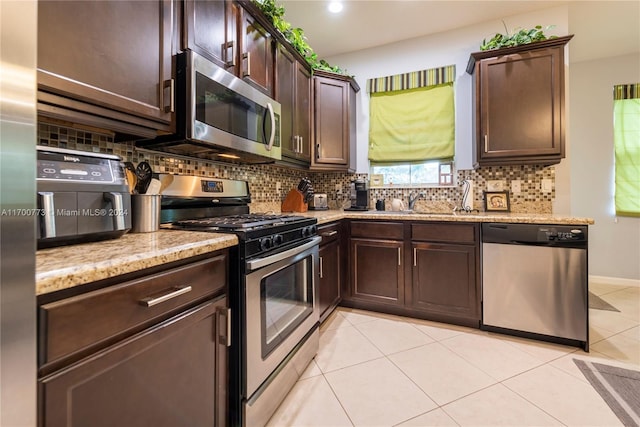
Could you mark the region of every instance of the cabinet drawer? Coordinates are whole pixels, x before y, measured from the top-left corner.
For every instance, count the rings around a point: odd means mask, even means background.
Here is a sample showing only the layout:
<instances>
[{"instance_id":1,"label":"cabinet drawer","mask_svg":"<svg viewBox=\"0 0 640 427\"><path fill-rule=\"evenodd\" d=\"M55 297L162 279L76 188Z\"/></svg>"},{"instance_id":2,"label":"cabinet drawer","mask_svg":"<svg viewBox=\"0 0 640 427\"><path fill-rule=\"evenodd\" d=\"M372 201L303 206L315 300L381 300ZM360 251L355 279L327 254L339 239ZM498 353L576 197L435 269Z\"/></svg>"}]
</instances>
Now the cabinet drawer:
<instances>
[{"instance_id":1,"label":"cabinet drawer","mask_svg":"<svg viewBox=\"0 0 640 427\"><path fill-rule=\"evenodd\" d=\"M227 251L202 261L62 300L40 306L40 329L39 364L42 365L79 352L85 354L110 344L117 338L121 339L149 325L164 319L171 313L186 307L207 296L224 292L227 282L228 268Z\"/></svg>"},{"instance_id":2,"label":"cabinet drawer","mask_svg":"<svg viewBox=\"0 0 640 427\"><path fill-rule=\"evenodd\" d=\"M372 238L377 238L397 240L403 240L403 223L382 222L351 221L351 237Z\"/></svg>"},{"instance_id":3,"label":"cabinet drawer","mask_svg":"<svg viewBox=\"0 0 640 427\"><path fill-rule=\"evenodd\" d=\"M324 245L340 238L340 222L333 223L324 225L318 227L318 235L322 237L322 241L321 241L320 245Z\"/></svg>"},{"instance_id":4,"label":"cabinet drawer","mask_svg":"<svg viewBox=\"0 0 640 427\"><path fill-rule=\"evenodd\" d=\"M411 235L411 240L418 240L444 242L463 243L467 243L472 244L476 242L477 238L477 226L473 224L455 224L433 223L427 224L412 224Z\"/></svg>"}]
</instances>

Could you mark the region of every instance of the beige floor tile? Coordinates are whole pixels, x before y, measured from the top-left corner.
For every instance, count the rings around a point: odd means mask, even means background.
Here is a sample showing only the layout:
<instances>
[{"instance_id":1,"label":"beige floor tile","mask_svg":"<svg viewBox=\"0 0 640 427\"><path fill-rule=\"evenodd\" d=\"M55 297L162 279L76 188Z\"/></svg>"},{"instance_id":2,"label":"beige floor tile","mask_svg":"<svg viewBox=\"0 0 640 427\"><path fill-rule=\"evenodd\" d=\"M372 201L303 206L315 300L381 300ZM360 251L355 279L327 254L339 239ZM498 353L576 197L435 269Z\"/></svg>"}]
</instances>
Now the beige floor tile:
<instances>
[{"instance_id":1,"label":"beige floor tile","mask_svg":"<svg viewBox=\"0 0 640 427\"><path fill-rule=\"evenodd\" d=\"M529 354L542 362L548 362L560 358L567 354L583 350L576 347L523 338L514 336L496 334L491 336L499 339Z\"/></svg>"},{"instance_id":2,"label":"beige floor tile","mask_svg":"<svg viewBox=\"0 0 640 427\"><path fill-rule=\"evenodd\" d=\"M591 326L605 329L615 333L619 333L629 329L638 325L638 321L629 318L620 313L606 310L597 310L589 309L589 322Z\"/></svg>"},{"instance_id":3,"label":"beige floor tile","mask_svg":"<svg viewBox=\"0 0 640 427\"><path fill-rule=\"evenodd\" d=\"M267 427L296 427L328 426L335 427L353 425L323 375L298 381L269 421Z\"/></svg>"},{"instance_id":4,"label":"beige floor tile","mask_svg":"<svg viewBox=\"0 0 640 427\"><path fill-rule=\"evenodd\" d=\"M628 338L635 339L639 341L640 341L640 326L635 326L637 327L632 328L621 333L621 335L622 335Z\"/></svg>"},{"instance_id":5,"label":"beige floor tile","mask_svg":"<svg viewBox=\"0 0 640 427\"><path fill-rule=\"evenodd\" d=\"M589 283L589 291L596 295L600 296L604 295L608 293L619 291L626 289L628 287L618 285L614 285L602 283Z\"/></svg>"},{"instance_id":6,"label":"beige floor tile","mask_svg":"<svg viewBox=\"0 0 640 427\"><path fill-rule=\"evenodd\" d=\"M549 365L544 365L503 382L504 385L541 409L566 425L573 426L621 426L620 422L604 401L591 385L561 370Z\"/></svg>"},{"instance_id":7,"label":"beige floor tile","mask_svg":"<svg viewBox=\"0 0 640 427\"><path fill-rule=\"evenodd\" d=\"M589 337L590 345L592 345L598 342L608 338L617 334L616 332L591 324L590 327Z\"/></svg>"},{"instance_id":8,"label":"beige floor tile","mask_svg":"<svg viewBox=\"0 0 640 427\"><path fill-rule=\"evenodd\" d=\"M430 337L421 332L411 324L387 319L379 319L374 321L357 324L355 327L377 347L380 351L386 355L413 348L429 343L434 341Z\"/></svg>"},{"instance_id":9,"label":"beige floor tile","mask_svg":"<svg viewBox=\"0 0 640 427\"><path fill-rule=\"evenodd\" d=\"M320 329L321 333L328 330L337 329L343 327L347 327L352 325L348 322L340 312L336 310L321 324Z\"/></svg>"},{"instance_id":10,"label":"beige floor tile","mask_svg":"<svg viewBox=\"0 0 640 427\"><path fill-rule=\"evenodd\" d=\"M326 331L320 336L320 348L315 360L320 369L324 373L378 358L383 357L383 355L365 336L352 326Z\"/></svg>"},{"instance_id":11,"label":"beige floor tile","mask_svg":"<svg viewBox=\"0 0 640 427\"><path fill-rule=\"evenodd\" d=\"M602 353L600 353L591 349L589 353L579 352L573 353L555 360L550 363L550 365L572 375L576 378L588 383L588 381L582 372L577 366L574 361L575 359L621 367L627 369L637 369L636 366L617 361Z\"/></svg>"},{"instance_id":12,"label":"beige floor tile","mask_svg":"<svg viewBox=\"0 0 640 427\"><path fill-rule=\"evenodd\" d=\"M436 404L418 387L387 359L383 358L353 366L326 374L325 377L355 426L390 426L436 408Z\"/></svg>"},{"instance_id":13,"label":"beige floor tile","mask_svg":"<svg viewBox=\"0 0 640 427\"><path fill-rule=\"evenodd\" d=\"M446 339L465 333L472 333L472 329L466 327L422 320L414 319L412 322L416 328L436 341L440 341Z\"/></svg>"},{"instance_id":14,"label":"beige floor tile","mask_svg":"<svg viewBox=\"0 0 640 427\"><path fill-rule=\"evenodd\" d=\"M445 412L442 409L438 408L399 424L395 427L441 427L458 426L458 424Z\"/></svg>"},{"instance_id":15,"label":"beige floor tile","mask_svg":"<svg viewBox=\"0 0 640 427\"><path fill-rule=\"evenodd\" d=\"M389 359L395 364L431 398L440 405L445 404L479 390L495 383L494 379L447 348L439 343L432 343L424 346L391 355Z\"/></svg>"},{"instance_id":16,"label":"beige floor tile","mask_svg":"<svg viewBox=\"0 0 640 427\"><path fill-rule=\"evenodd\" d=\"M552 426L563 425L558 421L517 394L500 384L496 384L444 406L442 409L461 426Z\"/></svg>"},{"instance_id":17,"label":"beige floor tile","mask_svg":"<svg viewBox=\"0 0 640 427\"><path fill-rule=\"evenodd\" d=\"M346 308L341 308L340 313L345 319L353 325L356 325L361 323L368 322L380 319L390 319L395 320L399 319L399 317L382 313L373 312L354 309Z\"/></svg>"},{"instance_id":18,"label":"beige floor tile","mask_svg":"<svg viewBox=\"0 0 640 427\"><path fill-rule=\"evenodd\" d=\"M591 348L596 351L604 354L616 360L640 366L640 341L633 338L630 338L622 334L619 334L594 344Z\"/></svg>"},{"instance_id":19,"label":"beige floor tile","mask_svg":"<svg viewBox=\"0 0 640 427\"><path fill-rule=\"evenodd\" d=\"M441 343L473 365L479 368L496 380L501 381L508 378L543 364L542 361L508 343L503 340L492 336L488 337L472 334L458 335Z\"/></svg>"},{"instance_id":20,"label":"beige floor tile","mask_svg":"<svg viewBox=\"0 0 640 427\"><path fill-rule=\"evenodd\" d=\"M301 374L300 379L304 379L320 375L322 375L322 372L318 366L313 358L303 373Z\"/></svg>"},{"instance_id":21,"label":"beige floor tile","mask_svg":"<svg viewBox=\"0 0 640 427\"><path fill-rule=\"evenodd\" d=\"M619 310L623 316L636 321L636 323L640 323L640 298L635 293L630 293L626 291L618 291L620 292L615 292L604 295L601 298Z\"/></svg>"}]
</instances>

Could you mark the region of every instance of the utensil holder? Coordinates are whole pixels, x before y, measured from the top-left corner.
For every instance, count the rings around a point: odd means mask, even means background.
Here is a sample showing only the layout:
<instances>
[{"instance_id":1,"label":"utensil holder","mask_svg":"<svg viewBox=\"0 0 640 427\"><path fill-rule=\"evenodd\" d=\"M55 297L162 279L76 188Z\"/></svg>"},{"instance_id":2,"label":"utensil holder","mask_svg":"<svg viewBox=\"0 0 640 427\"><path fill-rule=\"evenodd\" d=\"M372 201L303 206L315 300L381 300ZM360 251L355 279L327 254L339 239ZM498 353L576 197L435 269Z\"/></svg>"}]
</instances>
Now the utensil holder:
<instances>
[{"instance_id":1,"label":"utensil holder","mask_svg":"<svg viewBox=\"0 0 640 427\"><path fill-rule=\"evenodd\" d=\"M308 204L304 202L304 195L300 191L296 189L290 190L285 199L282 203L281 208L281 212L307 212L308 208Z\"/></svg>"},{"instance_id":2,"label":"utensil holder","mask_svg":"<svg viewBox=\"0 0 640 427\"><path fill-rule=\"evenodd\" d=\"M158 231L160 224L161 200L161 195L131 194L132 224L131 233L141 233Z\"/></svg>"}]
</instances>

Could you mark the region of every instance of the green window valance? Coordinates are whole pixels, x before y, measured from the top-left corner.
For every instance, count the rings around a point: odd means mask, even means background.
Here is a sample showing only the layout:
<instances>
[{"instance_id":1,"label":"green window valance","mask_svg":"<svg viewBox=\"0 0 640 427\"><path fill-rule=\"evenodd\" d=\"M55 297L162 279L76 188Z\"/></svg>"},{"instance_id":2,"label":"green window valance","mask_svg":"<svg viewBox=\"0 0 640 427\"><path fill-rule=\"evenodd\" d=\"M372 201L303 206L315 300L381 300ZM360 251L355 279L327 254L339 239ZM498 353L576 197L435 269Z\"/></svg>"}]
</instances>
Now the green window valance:
<instances>
[{"instance_id":1,"label":"green window valance","mask_svg":"<svg viewBox=\"0 0 640 427\"><path fill-rule=\"evenodd\" d=\"M453 82L455 78L455 65L369 80L367 85L370 93L369 149L368 158L374 164L412 163L433 160L448 160L454 158L455 142L455 115Z\"/></svg>"},{"instance_id":2,"label":"green window valance","mask_svg":"<svg viewBox=\"0 0 640 427\"><path fill-rule=\"evenodd\" d=\"M614 139L615 161L615 204L616 214L624 216L640 216L640 84L614 85Z\"/></svg>"},{"instance_id":3,"label":"green window valance","mask_svg":"<svg viewBox=\"0 0 640 427\"><path fill-rule=\"evenodd\" d=\"M418 71L401 74L371 79L367 80L367 92L372 94L374 93L395 91L412 89L455 82L455 65L448 66Z\"/></svg>"}]
</instances>

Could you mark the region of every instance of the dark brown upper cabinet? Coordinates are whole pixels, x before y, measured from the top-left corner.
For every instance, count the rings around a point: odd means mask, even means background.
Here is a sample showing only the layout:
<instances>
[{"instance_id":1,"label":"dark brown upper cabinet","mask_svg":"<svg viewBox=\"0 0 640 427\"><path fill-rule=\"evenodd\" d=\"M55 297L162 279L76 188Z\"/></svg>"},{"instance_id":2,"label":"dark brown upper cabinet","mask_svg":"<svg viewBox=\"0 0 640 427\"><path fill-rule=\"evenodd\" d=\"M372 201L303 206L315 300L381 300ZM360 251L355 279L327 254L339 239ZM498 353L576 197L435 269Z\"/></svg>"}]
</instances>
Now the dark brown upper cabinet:
<instances>
[{"instance_id":1,"label":"dark brown upper cabinet","mask_svg":"<svg viewBox=\"0 0 640 427\"><path fill-rule=\"evenodd\" d=\"M474 122L475 129L474 144L475 166L526 164L540 164L549 165L559 163L565 155L564 47L573 36L571 35L532 44L497 50L472 53L467 69L470 74L475 72L474 91L476 111Z\"/></svg>"},{"instance_id":2,"label":"dark brown upper cabinet","mask_svg":"<svg viewBox=\"0 0 640 427\"><path fill-rule=\"evenodd\" d=\"M276 99L281 105L281 132L282 154L286 161L306 166L309 165L311 154L311 73L307 64L300 61L288 49L285 45L279 43L276 50Z\"/></svg>"},{"instance_id":3,"label":"dark brown upper cabinet","mask_svg":"<svg viewBox=\"0 0 640 427\"><path fill-rule=\"evenodd\" d=\"M145 1L44 1L38 3L38 112L40 116L74 122L132 135L155 136L157 130L171 131L173 126L172 117L173 102L172 51L174 4L171 0Z\"/></svg>"},{"instance_id":4,"label":"dark brown upper cabinet","mask_svg":"<svg viewBox=\"0 0 640 427\"><path fill-rule=\"evenodd\" d=\"M356 94L360 89L356 82L348 76L320 71L315 71L313 80L314 112L314 137L311 164L311 169L318 170L355 171L355 162L356 102Z\"/></svg>"},{"instance_id":5,"label":"dark brown upper cabinet","mask_svg":"<svg viewBox=\"0 0 640 427\"><path fill-rule=\"evenodd\" d=\"M184 4L183 47L195 51L268 95L273 96L274 74L274 41L265 17L251 2L243 1L237 2L229 0L212 1L186 0Z\"/></svg>"}]
</instances>

